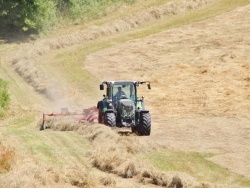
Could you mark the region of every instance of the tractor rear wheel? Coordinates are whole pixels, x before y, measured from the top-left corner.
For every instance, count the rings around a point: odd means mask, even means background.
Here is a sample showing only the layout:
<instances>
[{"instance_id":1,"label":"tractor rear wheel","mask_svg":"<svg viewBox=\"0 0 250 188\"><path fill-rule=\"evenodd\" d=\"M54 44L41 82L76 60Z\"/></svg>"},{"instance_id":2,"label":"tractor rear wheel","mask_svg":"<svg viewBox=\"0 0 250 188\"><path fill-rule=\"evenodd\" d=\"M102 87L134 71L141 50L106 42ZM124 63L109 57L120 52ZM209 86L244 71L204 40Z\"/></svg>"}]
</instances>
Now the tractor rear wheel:
<instances>
[{"instance_id":1,"label":"tractor rear wheel","mask_svg":"<svg viewBox=\"0 0 250 188\"><path fill-rule=\"evenodd\" d=\"M137 134L140 136L149 136L151 132L151 117L149 113L143 113L142 116L142 120L141 124L137 127L136 128Z\"/></svg>"},{"instance_id":2,"label":"tractor rear wheel","mask_svg":"<svg viewBox=\"0 0 250 188\"><path fill-rule=\"evenodd\" d=\"M102 112L99 108L98 115L98 123L102 123Z\"/></svg>"},{"instance_id":3,"label":"tractor rear wheel","mask_svg":"<svg viewBox=\"0 0 250 188\"><path fill-rule=\"evenodd\" d=\"M116 118L114 113L106 113L105 115L105 119L104 124L109 126L114 127L116 124Z\"/></svg>"}]
</instances>

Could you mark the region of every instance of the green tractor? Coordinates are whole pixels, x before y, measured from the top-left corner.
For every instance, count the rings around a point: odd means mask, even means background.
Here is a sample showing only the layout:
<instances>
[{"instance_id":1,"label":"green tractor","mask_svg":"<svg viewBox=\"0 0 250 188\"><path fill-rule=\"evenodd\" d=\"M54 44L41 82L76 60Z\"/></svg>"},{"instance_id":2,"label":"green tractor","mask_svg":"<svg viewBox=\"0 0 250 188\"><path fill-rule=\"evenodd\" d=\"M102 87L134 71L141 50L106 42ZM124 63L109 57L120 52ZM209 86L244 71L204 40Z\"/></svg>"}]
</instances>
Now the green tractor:
<instances>
[{"instance_id":1,"label":"green tractor","mask_svg":"<svg viewBox=\"0 0 250 188\"><path fill-rule=\"evenodd\" d=\"M137 135L144 136L149 136L151 131L151 117L149 111L145 109L144 104L144 97L138 98L137 95L137 88L141 84L147 83L148 89L151 89L150 82L146 81L147 82L131 81L104 81L100 86L100 90L104 90L104 86L106 83L106 95L103 95L104 99L98 102L97 107L99 111L98 118L98 122L112 127L131 127L132 132L136 133Z\"/></svg>"}]
</instances>

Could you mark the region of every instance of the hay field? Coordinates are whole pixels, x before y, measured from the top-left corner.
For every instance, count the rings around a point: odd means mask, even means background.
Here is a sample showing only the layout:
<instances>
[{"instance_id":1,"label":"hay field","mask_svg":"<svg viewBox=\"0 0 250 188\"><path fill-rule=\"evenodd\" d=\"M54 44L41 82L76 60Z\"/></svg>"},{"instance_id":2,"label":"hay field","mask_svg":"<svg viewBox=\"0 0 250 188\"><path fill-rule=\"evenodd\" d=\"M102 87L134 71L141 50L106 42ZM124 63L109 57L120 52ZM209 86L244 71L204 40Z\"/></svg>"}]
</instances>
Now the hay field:
<instances>
[{"instance_id":1,"label":"hay field","mask_svg":"<svg viewBox=\"0 0 250 188\"><path fill-rule=\"evenodd\" d=\"M139 40L133 40L126 44L113 47L87 56L88 70L95 70L97 75L101 75L100 79L110 80L127 78L152 80L153 90L144 94L152 112L154 125L153 130L154 134L150 139L160 142L164 145L182 150L210 152L218 153L211 160L234 171L250 176L249 155L249 133L250 93L249 83L250 73L250 59L248 51L250 50L250 23L248 19L250 7L246 6L208 20L165 31ZM106 66L111 66L114 74L102 75ZM94 69L97 64L101 65L98 70ZM138 70L137 74L130 70L133 69Z\"/></svg>"},{"instance_id":2,"label":"hay field","mask_svg":"<svg viewBox=\"0 0 250 188\"><path fill-rule=\"evenodd\" d=\"M12 96L12 106L8 116L0 122L0 143L5 146L0 148L0 156L9 155L7 170L0 171L0 187L205 187L250 187L250 135L250 56L248 52L250 48L250 10L249 1L184 0L180 1L139 1L132 7L124 7L113 14L82 26L77 25L70 28L63 28L37 40L19 44L0 44L0 75L10 83L10 92ZM59 123L47 130L40 132L38 123L43 112L54 112L62 107L68 107L73 110L91 107L99 101L103 93L97 90L101 81L117 79L134 80L149 80L152 84L152 91L140 87L140 95L145 95L146 105L152 116L152 135L148 137L137 137L128 130L111 129L101 125L81 125L67 122Z\"/></svg>"},{"instance_id":3,"label":"hay field","mask_svg":"<svg viewBox=\"0 0 250 188\"><path fill-rule=\"evenodd\" d=\"M170 147L174 146L182 150L195 150L220 153L220 155L212 158L211 160L221 163L226 167L232 169L237 166L239 169L235 168L235 172L244 171L249 178L250 167L246 163L250 161L249 154L249 148L245 148L249 143L250 84L249 80L250 76L250 59L248 51L250 50L250 23L248 19L250 7L246 6L221 15L214 18L177 28L168 30L139 40L133 40L126 44L106 49L87 56L88 70L95 70L97 75L101 75L99 79L104 79L111 80L120 78L125 79L129 77L136 80L141 79L152 80L153 90L145 94L146 98L154 116L154 121L157 125L154 126L155 132L155 140L159 140ZM109 64L113 70L114 74L104 75L101 74ZM93 69L97 64L100 65L99 69ZM137 70L139 74L134 74L133 69ZM189 139L185 138L189 134ZM198 142L197 143L197 139L202 139ZM234 140L232 143L228 140Z\"/></svg>"}]
</instances>

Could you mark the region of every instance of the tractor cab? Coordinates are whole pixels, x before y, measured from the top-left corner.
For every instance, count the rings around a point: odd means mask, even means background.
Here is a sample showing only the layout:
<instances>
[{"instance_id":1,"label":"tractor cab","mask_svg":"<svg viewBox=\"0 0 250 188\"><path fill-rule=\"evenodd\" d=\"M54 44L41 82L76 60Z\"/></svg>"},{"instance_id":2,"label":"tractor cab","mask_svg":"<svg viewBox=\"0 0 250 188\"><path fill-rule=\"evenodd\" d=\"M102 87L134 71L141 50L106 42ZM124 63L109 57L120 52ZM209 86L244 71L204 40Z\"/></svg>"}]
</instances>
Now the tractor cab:
<instances>
[{"instance_id":1,"label":"tractor cab","mask_svg":"<svg viewBox=\"0 0 250 188\"><path fill-rule=\"evenodd\" d=\"M146 83L146 82L128 81L104 81L100 86L100 90L104 90L104 84L106 84L107 85L105 97L110 100L111 100L113 105L116 105L120 99L127 99L132 100L136 105L138 99L137 96L137 87L141 84ZM148 89L151 89L150 83L148 81Z\"/></svg>"}]
</instances>

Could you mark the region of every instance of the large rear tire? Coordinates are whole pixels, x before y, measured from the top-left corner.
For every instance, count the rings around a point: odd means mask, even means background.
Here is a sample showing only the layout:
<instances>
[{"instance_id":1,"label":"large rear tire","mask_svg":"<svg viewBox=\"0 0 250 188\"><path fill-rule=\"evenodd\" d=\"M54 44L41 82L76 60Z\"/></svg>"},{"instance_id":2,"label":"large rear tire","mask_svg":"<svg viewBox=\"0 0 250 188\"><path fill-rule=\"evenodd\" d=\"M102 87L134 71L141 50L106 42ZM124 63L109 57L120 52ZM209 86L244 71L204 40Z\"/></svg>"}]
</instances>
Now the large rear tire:
<instances>
[{"instance_id":1,"label":"large rear tire","mask_svg":"<svg viewBox=\"0 0 250 188\"><path fill-rule=\"evenodd\" d=\"M142 120L141 124L137 127L136 126L137 134L140 136L149 136L151 132L151 117L149 113L143 113L142 116Z\"/></svg>"},{"instance_id":2,"label":"large rear tire","mask_svg":"<svg viewBox=\"0 0 250 188\"><path fill-rule=\"evenodd\" d=\"M112 127L116 126L116 118L114 113L106 113L105 115L105 119L104 124Z\"/></svg>"}]
</instances>

